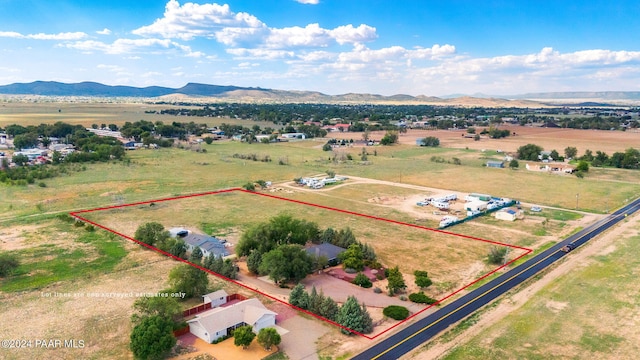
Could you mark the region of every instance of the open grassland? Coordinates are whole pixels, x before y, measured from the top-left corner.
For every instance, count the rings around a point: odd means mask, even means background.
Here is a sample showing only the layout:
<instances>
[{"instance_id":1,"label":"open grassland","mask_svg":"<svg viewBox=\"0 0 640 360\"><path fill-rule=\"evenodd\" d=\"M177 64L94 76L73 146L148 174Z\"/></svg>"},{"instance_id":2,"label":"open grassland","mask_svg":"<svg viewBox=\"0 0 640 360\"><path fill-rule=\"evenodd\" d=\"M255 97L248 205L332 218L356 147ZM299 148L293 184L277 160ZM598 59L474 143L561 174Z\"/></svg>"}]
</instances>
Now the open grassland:
<instances>
[{"instance_id":1,"label":"open grassland","mask_svg":"<svg viewBox=\"0 0 640 360\"><path fill-rule=\"evenodd\" d=\"M416 140L429 136L439 137L441 146L451 148L466 148L478 150L486 149L499 150L507 152L515 152L518 147L530 143L539 145L549 151L556 149L561 155L566 147L573 146L577 148L580 156L588 149L594 152L598 150L611 154L617 151L623 151L631 146L637 148L640 141L640 131L636 130L625 131L588 130L553 128L527 127L512 125L501 125L499 129L506 129L517 135L499 139L492 139L482 136L480 141L475 141L471 138L465 138L466 130L410 130L405 134L400 135L400 143L414 145ZM360 135L351 133L333 133L329 135L338 138L348 138L361 139ZM384 132L371 132L370 138L379 140L384 136ZM476 128L478 133L483 129Z\"/></svg>"},{"instance_id":2,"label":"open grassland","mask_svg":"<svg viewBox=\"0 0 640 360\"><path fill-rule=\"evenodd\" d=\"M184 122L206 123L210 126L216 126L223 123L240 125L251 127L256 124L262 126L279 127L270 123L228 118L194 117L179 117L171 115L163 115L144 112L151 111L158 111L167 109L202 108L194 106L179 106L138 103L58 102L20 102L16 101L4 102L0 101L0 128L13 124L19 124L23 126L32 125L36 126L42 123L54 123L60 121L74 125L79 124L89 128L92 124L115 124L120 126L127 122L132 122L143 120L154 122L159 121L166 123L171 123L175 121Z\"/></svg>"},{"instance_id":3,"label":"open grassland","mask_svg":"<svg viewBox=\"0 0 640 360\"><path fill-rule=\"evenodd\" d=\"M565 358L636 359L640 346L640 321L639 302L640 284L637 280L640 270L640 261L637 256L640 251L640 227L636 219L634 224L611 245L583 261L583 265L546 286L520 308L493 325L483 330L463 345L453 349L444 359L546 359Z\"/></svg>"},{"instance_id":4,"label":"open grassland","mask_svg":"<svg viewBox=\"0 0 640 360\"><path fill-rule=\"evenodd\" d=\"M1 251L5 246L21 260L21 264L13 276L6 279L0 284L0 290L7 292L21 291L41 288L57 282L71 280L77 277L80 273L87 277L113 271L127 255L122 241L116 237L104 232L90 232L82 228L75 228L69 223L55 222L12 236L7 238L0 243Z\"/></svg>"},{"instance_id":5,"label":"open grassland","mask_svg":"<svg viewBox=\"0 0 640 360\"><path fill-rule=\"evenodd\" d=\"M41 348L3 349L0 359L76 358L89 359L124 359L132 357L129 350L129 336L132 329L130 318L133 312L133 302L145 293L155 293L168 287L168 273L178 262L99 229L93 233L57 219L39 220L31 220L29 224L0 227L0 250L12 252L20 256L21 264L15 277L0 280L0 323L12 325L0 327L0 338L21 340L52 339L84 341L84 347L49 349ZM224 286L229 293L243 292L238 287L209 275L210 289L217 289ZM194 303L185 302L183 306L187 307Z\"/></svg>"},{"instance_id":6,"label":"open grassland","mask_svg":"<svg viewBox=\"0 0 640 360\"><path fill-rule=\"evenodd\" d=\"M374 247L381 262L388 266L399 266L402 272L411 273L415 270L427 270L434 282L453 284L457 289L496 267L484 262L491 244L427 230L343 213L242 192L231 192L155 203L101 211L81 214L86 218L124 234L132 236L139 225L152 221L161 222L166 228L181 226L196 230L208 227L213 228L219 233L240 232L252 225L282 213L318 223L321 228L332 227L336 229L351 227L358 240L368 243ZM346 199L320 196L305 192L278 194L293 200L309 202L401 221L406 220L406 215L394 210ZM434 286L432 296L443 296Z\"/></svg>"}]
</instances>

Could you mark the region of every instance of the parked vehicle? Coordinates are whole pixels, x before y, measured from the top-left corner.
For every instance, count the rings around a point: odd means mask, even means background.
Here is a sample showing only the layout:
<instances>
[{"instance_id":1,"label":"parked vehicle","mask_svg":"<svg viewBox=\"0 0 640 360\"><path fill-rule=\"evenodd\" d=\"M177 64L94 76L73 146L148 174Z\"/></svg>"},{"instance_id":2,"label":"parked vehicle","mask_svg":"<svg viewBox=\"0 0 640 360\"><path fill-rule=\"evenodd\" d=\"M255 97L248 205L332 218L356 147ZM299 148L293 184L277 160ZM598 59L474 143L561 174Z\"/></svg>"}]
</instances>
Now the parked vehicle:
<instances>
[{"instance_id":1,"label":"parked vehicle","mask_svg":"<svg viewBox=\"0 0 640 360\"><path fill-rule=\"evenodd\" d=\"M537 206L533 206L532 208L531 206L531 211L534 212L541 212L542 210L542 208Z\"/></svg>"}]
</instances>

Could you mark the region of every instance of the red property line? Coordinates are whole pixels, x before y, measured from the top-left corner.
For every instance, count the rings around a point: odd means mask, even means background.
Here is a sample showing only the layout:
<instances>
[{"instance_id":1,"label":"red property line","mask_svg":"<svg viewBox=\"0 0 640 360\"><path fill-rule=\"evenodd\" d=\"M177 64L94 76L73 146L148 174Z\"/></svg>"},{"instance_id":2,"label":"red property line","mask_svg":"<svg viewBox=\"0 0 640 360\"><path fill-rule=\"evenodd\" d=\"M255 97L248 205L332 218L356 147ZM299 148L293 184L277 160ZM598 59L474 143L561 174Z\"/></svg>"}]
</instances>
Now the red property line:
<instances>
[{"instance_id":1,"label":"red property line","mask_svg":"<svg viewBox=\"0 0 640 360\"><path fill-rule=\"evenodd\" d=\"M240 188L231 188L222 190L193 194L140 202L84 210L68 213L77 219L88 223L162 254L175 260L189 265L232 283L290 307L365 338L372 340L386 333L433 307L439 305L446 300L513 263L523 257L531 253L532 249L504 243L427 227L355 212L283 197L250 191ZM403 226L407 226L423 230L436 232L472 240L523 250L525 253L484 275L434 303L415 313L409 317L374 336L369 336L356 331L304 309L297 307L266 293L207 269L197 264L193 263L126 235L79 215L80 214L161 202L225 193L236 192L236 191L294 203L371 219Z\"/></svg>"}]
</instances>

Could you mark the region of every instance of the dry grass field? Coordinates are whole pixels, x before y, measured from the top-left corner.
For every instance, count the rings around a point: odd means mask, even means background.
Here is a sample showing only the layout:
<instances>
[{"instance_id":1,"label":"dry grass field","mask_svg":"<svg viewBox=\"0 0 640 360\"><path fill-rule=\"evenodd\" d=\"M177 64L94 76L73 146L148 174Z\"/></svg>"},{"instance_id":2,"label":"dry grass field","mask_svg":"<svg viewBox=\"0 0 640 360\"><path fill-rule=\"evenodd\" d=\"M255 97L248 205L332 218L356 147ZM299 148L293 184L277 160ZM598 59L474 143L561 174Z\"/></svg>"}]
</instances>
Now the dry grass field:
<instances>
[{"instance_id":1,"label":"dry grass field","mask_svg":"<svg viewBox=\"0 0 640 360\"><path fill-rule=\"evenodd\" d=\"M399 266L403 273L410 274L415 270L427 270L435 283L447 284L446 289L436 285L428 291L430 296L441 298L450 290L462 287L496 267L484 261L492 244L431 231L367 218L240 192L233 192L154 203L153 207L148 204L82 214L85 218L132 237L138 226L151 221L161 222L167 228L180 226L196 230L215 229L216 233L229 234L241 233L250 225L265 221L278 214L288 214L298 218L316 222L322 228L332 227L338 229L350 227L358 240L368 243L374 247L381 263L387 266ZM338 197L319 197L315 194L292 192L278 195L292 200L303 201L400 221L412 220L406 214L396 210L369 204L355 203L351 200ZM513 250L512 257L524 254L523 250ZM393 188L386 188L387 193Z\"/></svg>"},{"instance_id":2,"label":"dry grass field","mask_svg":"<svg viewBox=\"0 0 640 360\"><path fill-rule=\"evenodd\" d=\"M507 152L515 152L518 147L531 143L539 145L549 151L556 149L561 155L566 147L573 146L577 148L579 155L589 148L594 152L598 150L611 154L617 151L623 151L630 147L637 148L640 143L640 131L627 131L586 130L551 128L547 128L507 125L502 125L499 129L507 129L517 135L499 139L490 139L484 136L478 142L471 138L463 138L467 130L410 130L405 134L400 134L400 143L414 145L416 140L429 136L439 137L442 148L467 148L477 150L501 150ZM361 139L360 134L350 133L330 133L328 137ZM384 136L384 132L372 132L370 135L372 139L380 139Z\"/></svg>"},{"instance_id":3,"label":"dry grass field","mask_svg":"<svg viewBox=\"0 0 640 360\"><path fill-rule=\"evenodd\" d=\"M431 349L423 349L409 357L413 359L428 359L439 358L449 360L466 359L556 359L579 358L612 359L636 359L640 346L640 314L638 310L638 293L640 289L637 279L640 263L636 254L640 250L638 233L640 229L639 217L637 215L618 228L574 255L577 259L566 262L580 262L577 266L564 263L552 271L554 276L544 283L534 297L513 295L504 300L499 306L482 315L480 322L472 328L473 336L463 336L448 353L439 356ZM491 322L485 322L484 317L491 318Z\"/></svg>"},{"instance_id":4,"label":"dry grass field","mask_svg":"<svg viewBox=\"0 0 640 360\"><path fill-rule=\"evenodd\" d=\"M144 112L178 108L196 108L192 106L176 106L165 104L161 105L144 103L92 102L49 102L43 99L38 102L19 102L15 101L9 102L0 102L0 127L12 124L19 124L24 126L61 121L72 124L79 124L89 128L92 124L115 124L121 127L126 121L133 122L140 120L145 120L153 122L160 121L171 123L175 121L185 122L208 123L211 127L222 123L233 124L240 124L250 127L256 124L264 126L265 122L254 122L250 120L243 120L227 118L199 118L195 117L181 118L171 115L150 114ZM271 123L271 127L278 127Z\"/></svg>"}]
</instances>

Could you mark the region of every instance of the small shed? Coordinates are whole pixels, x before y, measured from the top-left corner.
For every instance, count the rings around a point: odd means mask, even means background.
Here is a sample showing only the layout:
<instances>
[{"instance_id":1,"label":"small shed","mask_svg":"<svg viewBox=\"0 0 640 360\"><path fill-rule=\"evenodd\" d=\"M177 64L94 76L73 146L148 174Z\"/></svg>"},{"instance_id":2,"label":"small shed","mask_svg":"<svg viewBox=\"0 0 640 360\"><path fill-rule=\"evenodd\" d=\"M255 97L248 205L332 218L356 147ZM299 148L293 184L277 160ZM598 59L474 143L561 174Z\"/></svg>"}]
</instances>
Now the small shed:
<instances>
[{"instance_id":1,"label":"small shed","mask_svg":"<svg viewBox=\"0 0 640 360\"><path fill-rule=\"evenodd\" d=\"M226 303L227 303L227 301L228 295L225 290L220 290L204 295L203 296L203 303L206 304L211 303L211 307L213 308L218 307Z\"/></svg>"},{"instance_id":2,"label":"small shed","mask_svg":"<svg viewBox=\"0 0 640 360\"><path fill-rule=\"evenodd\" d=\"M513 208L505 208L498 211L497 211L495 215L496 219L508 221L514 221L517 219L522 217L522 213L520 210Z\"/></svg>"},{"instance_id":3,"label":"small shed","mask_svg":"<svg viewBox=\"0 0 640 360\"><path fill-rule=\"evenodd\" d=\"M504 168L504 161L490 160L488 162L487 160L486 166L490 168Z\"/></svg>"}]
</instances>

